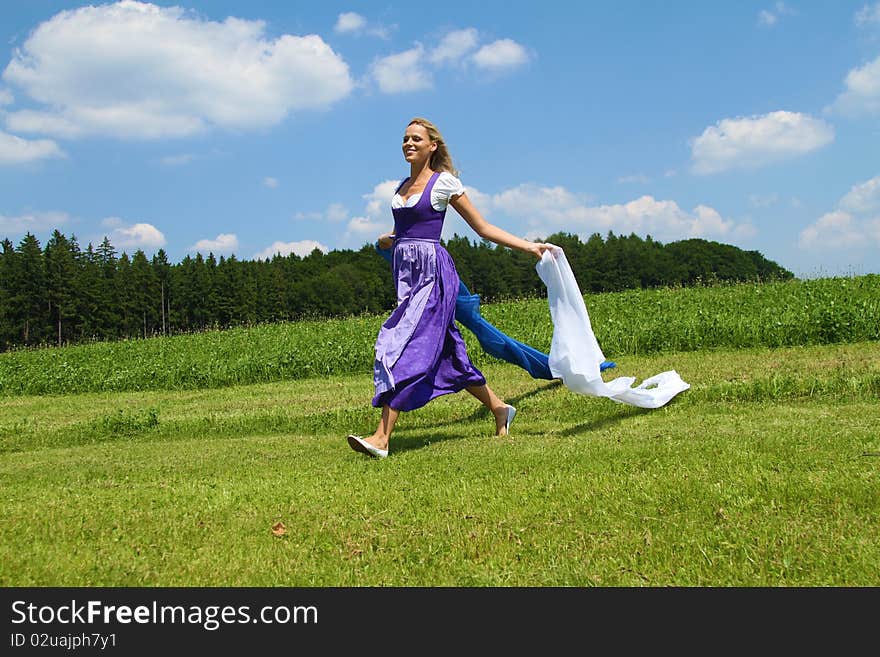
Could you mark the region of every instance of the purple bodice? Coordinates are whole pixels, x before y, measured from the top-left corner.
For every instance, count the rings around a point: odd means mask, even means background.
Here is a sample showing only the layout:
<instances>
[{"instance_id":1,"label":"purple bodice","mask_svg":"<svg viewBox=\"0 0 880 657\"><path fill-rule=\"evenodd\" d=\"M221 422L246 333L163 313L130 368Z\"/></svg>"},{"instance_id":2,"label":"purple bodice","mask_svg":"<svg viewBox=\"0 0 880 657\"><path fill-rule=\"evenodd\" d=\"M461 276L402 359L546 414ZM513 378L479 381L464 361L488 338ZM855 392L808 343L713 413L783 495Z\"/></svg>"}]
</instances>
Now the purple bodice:
<instances>
[{"instance_id":1,"label":"purple bodice","mask_svg":"<svg viewBox=\"0 0 880 657\"><path fill-rule=\"evenodd\" d=\"M416 204L411 207L392 208L394 219L394 227L396 239L413 238L439 240L445 216L446 210L439 211L433 208L431 201L431 192L440 173L434 172ZM406 183L405 179L395 193Z\"/></svg>"}]
</instances>

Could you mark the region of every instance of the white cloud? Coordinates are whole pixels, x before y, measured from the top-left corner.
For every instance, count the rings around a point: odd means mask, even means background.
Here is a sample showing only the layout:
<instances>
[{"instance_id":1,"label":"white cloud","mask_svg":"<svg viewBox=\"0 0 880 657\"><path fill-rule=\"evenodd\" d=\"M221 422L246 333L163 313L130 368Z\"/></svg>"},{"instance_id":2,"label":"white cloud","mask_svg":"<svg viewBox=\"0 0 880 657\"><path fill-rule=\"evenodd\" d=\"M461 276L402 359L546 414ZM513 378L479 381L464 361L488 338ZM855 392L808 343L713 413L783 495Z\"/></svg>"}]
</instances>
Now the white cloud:
<instances>
[{"instance_id":1,"label":"white cloud","mask_svg":"<svg viewBox=\"0 0 880 657\"><path fill-rule=\"evenodd\" d=\"M12 93L9 89L0 89L0 105L8 105L14 103L14 97Z\"/></svg>"},{"instance_id":2,"label":"white cloud","mask_svg":"<svg viewBox=\"0 0 880 657\"><path fill-rule=\"evenodd\" d=\"M221 253L225 254L234 252L239 246L237 235L233 234L219 234L215 239L204 239L200 240L187 249L192 252L211 253Z\"/></svg>"},{"instance_id":3,"label":"white cloud","mask_svg":"<svg viewBox=\"0 0 880 657\"><path fill-rule=\"evenodd\" d=\"M344 12L338 15L337 21L334 27L334 31L340 34L366 34L382 38L387 39L389 35L389 31L396 26L385 26L372 24L363 16L355 12Z\"/></svg>"},{"instance_id":4,"label":"white cloud","mask_svg":"<svg viewBox=\"0 0 880 657\"><path fill-rule=\"evenodd\" d=\"M855 21L857 25L864 26L876 23L876 24L880 24L880 2L878 2L873 5L865 5L855 14Z\"/></svg>"},{"instance_id":5,"label":"white cloud","mask_svg":"<svg viewBox=\"0 0 880 657\"><path fill-rule=\"evenodd\" d=\"M845 79L846 90L838 96L831 108L845 115L852 116L880 114L880 57L877 58L861 67L849 71Z\"/></svg>"},{"instance_id":6,"label":"white cloud","mask_svg":"<svg viewBox=\"0 0 880 657\"><path fill-rule=\"evenodd\" d=\"M366 27L367 23L366 19L361 15L355 12L345 12L340 14L334 27L334 31L341 33L355 33L361 31Z\"/></svg>"},{"instance_id":7,"label":"white cloud","mask_svg":"<svg viewBox=\"0 0 880 657\"><path fill-rule=\"evenodd\" d=\"M431 73L423 66L424 56L424 49L420 44L412 49L377 59L371 66L371 75L377 82L381 91L388 93L396 93L411 92L431 88L433 84Z\"/></svg>"},{"instance_id":8,"label":"white cloud","mask_svg":"<svg viewBox=\"0 0 880 657\"><path fill-rule=\"evenodd\" d=\"M264 186L272 189L277 188L279 183L277 179L273 177L265 177L263 180L263 184Z\"/></svg>"},{"instance_id":9,"label":"white cloud","mask_svg":"<svg viewBox=\"0 0 880 657\"><path fill-rule=\"evenodd\" d=\"M758 17L758 21L759 25L766 26L770 26L774 25L777 21L777 16L771 12L766 10L760 10Z\"/></svg>"},{"instance_id":10,"label":"white cloud","mask_svg":"<svg viewBox=\"0 0 880 657\"><path fill-rule=\"evenodd\" d=\"M470 52L475 49L478 43L478 31L474 28L468 28L448 33L443 37L438 45L430 54L429 59L434 65L457 64Z\"/></svg>"},{"instance_id":11,"label":"white cloud","mask_svg":"<svg viewBox=\"0 0 880 657\"><path fill-rule=\"evenodd\" d=\"M758 25L765 27L771 27L777 24L780 18L787 15L795 15L796 11L787 6L783 1L777 1L771 10L761 10L758 15Z\"/></svg>"},{"instance_id":12,"label":"white cloud","mask_svg":"<svg viewBox=\"0 0 880 657\"><path fill-rule=\"evenodd\" d=\"M465 28L445 34L436 47L428 52L419 42L411 49L376 59L370 67L370 77L377 82L380 90L386 93L399 93L423 90L433 86L432 70L446 66L466 65L492 73L502 73L511 71L527 63L531 57L525 47L510 39L500 39L476 49L479 44L479 34L476 28Z\"/></svg>"},{"instance_id":13,"label":"white cloud","mask_svg":"<svg viewBox=\"0 0 880 657\"><path fill-rule=\"evenodd\" d=\"M348 216L348 211L341 203L331 203L328 207L325 214L326 218L329 222L338 223L344 221Z\"/></svg>"},{"instance_id":14,"label":"white cloud","mask_svg":"<svg viewBox=\"0 0 880 657\"><path fill-rule=\"evenodd\" d=\"M367 202L365 213L369 219L375 221L379 219L383 219L387 222L391 221L390 203L401 180L386 180L378 183L370 193L363 195L363 197Z\"/></svg>"},{"instance_id":15,"label":"white cloud","mask_svg":"<svg viewBox=\"0 0 880 657\"><path fill-rule=\"evenodd\" d=\"M506 71L520 67L529 61L529 55L524 47L511 39L501 39L480 48L472 57L472 61L480 68L491 71Z\"/></svg>"},{"instance_id":16,"label":"white cloud","mask_svg":"<svg viewBox=\"0 0 880 657\"><path fill-rule=\"evenodd\" d=\"M12 217L0 214L0 236L4 237L22 235L29 232L35 234L56 229L68 223L71 219L67 213L55 211L31 212Z\"/></svg>"},{"instance_id":17,"label":"white cloud","mask_svg":"<svg viewBox=\"0 0 880 657\"><path fill-rule=\"evenodd\" d=\"M347 223L345 232L342 239L343 243L349 246L360 246L366 243L371 243L375 241L379 235L388 231L393 227L393 220L379 221L381 220L371 220L369 217L355 216Z\"/></svg>"},{"instance_id":18,"label":"white cloud","mask_svg":"<svg viewBox=\"0 0 880 657\"><path fill-rule=\"evenodd\" d=\"M149 223L136 223L132 225L125 225L117 218L109 218L102 221L105 226L117 225L108 237L113 245L122 250L158 248L166 245L166 239L163 233Z\"/></svg>"},{"instance_id":19,"label":"white cloud","mask_svg":"<svg viewBox=\"0 0 880 657\"><path fill-rule=\"evenodd\" d=\"M298 221L307 220L305 221L321 222L340 223L344 221L348 218L349 213L346 207L340 203L331 203L324 211L320 212L316 211L308 212L298 212L294 215L294 219Z\"/></svg>"},{"instance_id":20,"label":"white cloud","mask_svg":"<svg viewBox=\"0 0 880 657\"><path fill-rule=\"evenodd\" d=\"M277 241L259 253L254 254L253 258L263 260L272 259L277 253L282 256L286 256L292 253L302 257L309 255L316 249L325 254L329 252L328 247L316 241L310 240L304 240L300 241L286 242Z\"/></svg>"},{"instance_id":21,"label":"white cloud","mask_svg":"<svg viewBox=\"0 0 880 657\"><path fill-rule=\"evenodd\" d=\"M801 232L798 244L803 248L817 247L822 249L829 248L843 248L856 246L865 239L863 234L855 227L852 216L845 212L839 210L825 214L814 223Z\"/></svg>"},{"instance_id":22,"label":"white cloud","mask_svg":"<svg viewBox=\"0 0 880 657\"><path fill-rule=\"evenodd\" d=\"M584 239L597 232L604 235L610 230L618 234L650 235L656 240L669 241L697 237L708 239L748 239L756 234L756 228L749 221L736 221L724 217L715 209L706 205L698 205L690 212L683 210L672 200L657 200L647 194L625 204L595 205L588 195L573 192L561 186L547 187L534 184L522 184L495 194L485 193L472 186L466 186L467 196L482 217L512 233L532 239L558 232L576 233ZM344 238L348 246L374 242L377 236L393 227L390 202L399 181L388 180L377 184L371 192L363 196L367 201L366 211L360 216L353 217L347 225ZM449 240L455 233L472 239L480 239L453 208L448 208L441 238Z\"/></svg>"},{"instance_id":23,"label":"white cloud","mask_svg":"<svg viewBox=\"0 0 880 657\"><path fill-rule=\"evenodd\" d=\"M826 145L835 139L833 128L824 121L797 112L777 111L761 116L721 120L716 125L706 128L703 133L692 141L693 172L697 174L710 174L736 168L754 168L803 155Z\"/></svg>"},{"instance_id":24,"label":"white cloud","mask_svg":"<svg viewBox=\"0 0 880 657\"><path fill-rule=\"evenodd\" d=\"M853 248L880 247L880 175L862 183L856 184L840 201L836 209L825 214L800 233L799 244L803 249Z\"/></svg>"},{"instance_id":25,"label":"white cloud","mask_svg":"<svg viewBox=\"0 0 880 657\"><path fill-rule=\"evenodd\" d=\"M865 182L853 186L851 190L840 200L840 207L851 212L862 213L867 213L876 211L880 211L880 175Z\"/></svg>"},{"instance_id":26,"label":"white cloud","mask_svg":"<svg viewBox=\"0 0 880 657\"><path fill-rule=\"evenodd\" d=\"M16 165L51 158L66 157L65 153L54 141L45 139L33 140L28 140L0 131L0 165Z\"/></svg>"},{"instance_id":27,"label":"white cloud","mask_svg":"<svg viewBox=\"0 0 880 657\"><path fill-rule=\"evenodd\" d=\"M342 243L348 247L359 247L366 243L373 243L380 234L393 230L393 218L390 207L391 200L400 182L399 180L385 180L375 185L372 191L361 196L366 202L363 214L349 219L342 237Z\"/></svg>"},{"instance_id":28,"label":"white cloud","mask_svg":"<svg viewBox=\"0 0 880 657\"><path fill-rule=\"evenodd\" d=\"M28 130L67 138L92 135L139 139L189 136L215 126L232 129L260 128L277 124L293 111L324 108L348 95L354 86L346 63L318 35L266 37L264 22L229 18L221 22L207 21L184 9L123 0L114 4L82 7L61 12L38 26L15 52L3 75L6 82L17 86L33 99L47 106L44 110L11 112L6 124L19 131Z\"/></svg>"},{"instance_id":29,"label":"white cloud","mask_svg":"<svg viewBox=\"0 0 880 657\"><path fill-rule=\"evenodd\" d=\"M647 194L624 204L590 205L586 199L562 187L543 187L527 184L506 190L490 198L493 209L515 219L523 219L529 235L533 237L544 237L555 232L574 232L585 238L596 232L603 234L610 230L618 234L650 235L657 240L674 240L695 237L712 238L748 237L755 233L754 227L747 223L739 223L724 218L713 208L700 204L691 212L684 211L672 200L656 200Z\"/></svg>"},{"instance_id":30,"label":"white cloud","mask_svg":"<svg viewBox=\"0 0 880 657\"><path fill-rule=\"evenodd\" d=\"M181 166L187 164L195 159L195 155L187 153L181 154L163 157L160 161L164 166Z\"/></svg>"}]
</instances>

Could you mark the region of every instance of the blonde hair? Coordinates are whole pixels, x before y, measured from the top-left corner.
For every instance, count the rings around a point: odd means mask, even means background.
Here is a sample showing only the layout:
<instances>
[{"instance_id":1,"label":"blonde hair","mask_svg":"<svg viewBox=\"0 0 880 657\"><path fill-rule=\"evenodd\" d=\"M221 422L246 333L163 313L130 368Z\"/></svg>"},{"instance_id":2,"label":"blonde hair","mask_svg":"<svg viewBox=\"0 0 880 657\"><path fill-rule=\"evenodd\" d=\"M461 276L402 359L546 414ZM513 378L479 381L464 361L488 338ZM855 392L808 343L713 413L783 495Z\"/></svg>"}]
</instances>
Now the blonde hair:
<instances>
[{"instance_id":1,"label":"blonde hair","mask_svg":"<svg viewBox=\"0 0 880 657\"><path fill-rule=\"evenodd\" d=\"M430 166L433 171L446 171L457 177L459 176L458 170L454 167L451 156L444 140L437 127L427 119L419 117L415 117L409 122L408 126L415 124L424 127L428 134L429 139L437 144L437 148L432 155L430 161Z\"/></svg>"}]
</instances>

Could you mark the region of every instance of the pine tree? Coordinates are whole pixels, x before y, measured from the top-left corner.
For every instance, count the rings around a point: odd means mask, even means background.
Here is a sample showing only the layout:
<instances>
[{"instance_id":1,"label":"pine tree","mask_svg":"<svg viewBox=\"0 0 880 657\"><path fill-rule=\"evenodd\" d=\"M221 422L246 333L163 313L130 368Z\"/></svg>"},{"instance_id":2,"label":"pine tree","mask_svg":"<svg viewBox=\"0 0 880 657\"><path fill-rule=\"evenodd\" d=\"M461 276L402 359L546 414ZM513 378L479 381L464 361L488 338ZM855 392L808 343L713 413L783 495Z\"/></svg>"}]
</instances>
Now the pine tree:
<instances>
[{"instance_id":1,"label":"pine tree","mask_svg":"<svg viewBox=\"0 0 880 657\"><path fill-rule=\"evenodd\" d=\"M14 292L13 282L17 265L17 255L13 243L8 239L4 239L0 245L1 250L0 255L0 351L4 351L18 343L15 321L12 311L12 299Z\"/></svg>"},{"instance_id":2,"label":"pine tree","mask_svg":"<svg viewBox=\"0 0 880 657\"><path fill-rule=\"evenodd\" d=\"M69 341L74 336L73 332L76 315L76 293L77 265L74 244L56 229L46 244L44 254L47 279L47 288L50 320L55 327L55 336L59 347L65 340Z\"/></svg>"},{"instance_id":3,"label":"pine tree","mask_svg":"<svg viewBox=\"0 0 880 657\"><path fill-rule=\"evenodd\" d=\"M10 308L14 324L24 345L38 344L46 338L49 331L49 303L46 286L46 277L44 260L39 242L35 236L28 232L19 245L17 262L11 279L12 289Z\"/></svg>"},{"instance_id":4,"label":"pine tree","mask_svg":"<svg viewBox=\"0 0 880 657\"><path fill-rule=\"evenodd\" d=\"M159 284L158 277L143 251L138 249L132 258L131 271L133 303L134 311L137 315L138 331L145 339L156 331L159 309Z\"/></svg>"},{"instance_id":5,"label":"pine tree","mask_svg":"<svg viewBox=\"0 0 880 657\"><path fill-rule=\"evenodd\" d=\"M171 267L167 259L167 255L164 250L160 248L153 257L151 264L159 289L159 318L162 336L167 333L170 313L169 297L171 273Z\"/></svg>"}]
</instances>

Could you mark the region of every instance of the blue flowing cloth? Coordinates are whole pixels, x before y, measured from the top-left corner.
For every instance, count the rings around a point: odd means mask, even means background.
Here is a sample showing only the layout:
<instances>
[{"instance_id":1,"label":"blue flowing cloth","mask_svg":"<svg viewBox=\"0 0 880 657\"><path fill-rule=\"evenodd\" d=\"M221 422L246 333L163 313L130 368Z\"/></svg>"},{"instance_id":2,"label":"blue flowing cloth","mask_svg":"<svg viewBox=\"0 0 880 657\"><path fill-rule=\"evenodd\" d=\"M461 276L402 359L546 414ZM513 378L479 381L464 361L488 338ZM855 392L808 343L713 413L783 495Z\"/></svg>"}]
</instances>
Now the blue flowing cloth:
<instances>
[{"instance_id":1,"label":"blue flowing cloth","mask_svg":"<svg viewBox=\"0 0 880 657\"><path fill-rule=\"evenodd\" d=\"M527 371L533 378L551 380L555 378L551 373L548 362L548 355L508 336L481 316L480 311L480 296L471 293L464 283L460 282L459 290L456 299L455 319L474 334L483 350L492 356L518 366ZM377 243L376 251L391 264L392 260L391 249L380 249ZM604 361L600 366L600 371L616 367L616 362Z\"/></svg>"}]
</instances>

